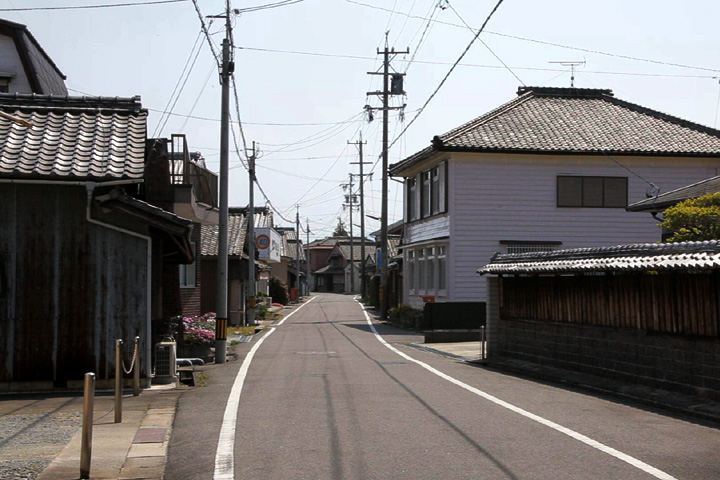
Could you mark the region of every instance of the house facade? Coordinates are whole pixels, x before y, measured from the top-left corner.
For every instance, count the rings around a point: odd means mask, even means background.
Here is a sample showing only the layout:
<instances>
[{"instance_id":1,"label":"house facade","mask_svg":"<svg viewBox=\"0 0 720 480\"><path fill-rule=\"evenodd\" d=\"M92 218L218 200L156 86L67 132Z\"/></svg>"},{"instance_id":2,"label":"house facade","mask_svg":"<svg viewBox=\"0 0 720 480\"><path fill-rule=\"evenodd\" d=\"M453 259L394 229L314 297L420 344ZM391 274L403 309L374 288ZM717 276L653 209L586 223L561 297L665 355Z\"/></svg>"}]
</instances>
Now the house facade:
<instances>
[{"instance_id":1,"label":"house facade","mask_svg":"<svg viewBox=\"0 0 720 480\"><path fill-rule=\"evenodd\" d=\"M440 302L486 301L486 289L475 273L478 265L486 265L494 253L521 253L658 240L656 219L627 213L625 207L646 197L647 192L667 191L720 173L720 132L614 98L610 90L521 87L516 99L447 133L433 138L431 146L390 167L391 175L405 179L405 225L402 242L403 262L403 302L420 308L428 297Z\"/></svg>"},{"instance_id":2,"label":"house facade","mask_svg":"<svg viewBox=\"0 0 720 480\"><path fill-rule=\"evenodd\" d=\"M95 372L99 388L109 388L114 377L114 341L121 338L130 347L138 335L143 377L149 385L152 370L151 353L156 322L163 318L163 274L165 266L192 263L193 257L189 241L193 223L147 202L141 186L145 179L146 129L147 111L142 108L139 98L59 97L52 95L0 94L0 110L5 114L0 120L0 193L6 204L0 213L0 339L0 390L70 388L80 388L85 372Z\"/></svg>"}]
</instances>

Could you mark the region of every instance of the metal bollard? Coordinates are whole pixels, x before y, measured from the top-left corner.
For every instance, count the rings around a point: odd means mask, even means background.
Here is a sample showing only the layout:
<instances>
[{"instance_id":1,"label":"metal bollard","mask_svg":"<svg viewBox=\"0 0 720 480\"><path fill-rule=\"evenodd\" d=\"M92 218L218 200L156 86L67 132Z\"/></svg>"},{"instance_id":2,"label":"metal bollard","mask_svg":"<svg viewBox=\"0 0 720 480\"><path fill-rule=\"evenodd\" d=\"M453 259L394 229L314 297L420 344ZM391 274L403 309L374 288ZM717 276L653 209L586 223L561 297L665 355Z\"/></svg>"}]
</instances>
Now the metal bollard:
<instances>
[{"instance_id":1,"label":"metal bollard","mask_svg":"<svg viewBox=\"0 0 720 480\"><path fill-rule=\"evenodd\" d=\"M486 357L486 328L485 326L481 326L480 345L480 359L485 361Z\"/></svg>"},{"instance_id":2,"label":"metal bollard","mask_svg":"<svg viewBox=\"0 0 720 480\"><path fill-rule=\"evenodd\" d=\"M140 392L140 358L138 346L139 344L139 336L135 336L135 345L134 354L135 354L133 370L133 396L139 396Z\"/></svg>"},{"instance_id":3,"label":"metal bollard","mask_svg":"<svg viewBox=\"0 0 720 480\"><path fill-rule=\"evenodd\" d=\"M122 423L122 387L123 375L121 353L122 345L123 343L121 339L116 340L115 359L115 408L114 423Z\"/></svg>"},{"instance_id":4,"label":"metal bollard","mask_svg":"<svg viewBox=\"0 0 720 480\"><path fill-rule=\"evenodd\" d=\"M90 479L90 472L92 448L93 417L94 403L95 373L86 373L84 379L84 390L83 417L81 447L80 474L80 479Z\"/></svg>"}]
</instances>

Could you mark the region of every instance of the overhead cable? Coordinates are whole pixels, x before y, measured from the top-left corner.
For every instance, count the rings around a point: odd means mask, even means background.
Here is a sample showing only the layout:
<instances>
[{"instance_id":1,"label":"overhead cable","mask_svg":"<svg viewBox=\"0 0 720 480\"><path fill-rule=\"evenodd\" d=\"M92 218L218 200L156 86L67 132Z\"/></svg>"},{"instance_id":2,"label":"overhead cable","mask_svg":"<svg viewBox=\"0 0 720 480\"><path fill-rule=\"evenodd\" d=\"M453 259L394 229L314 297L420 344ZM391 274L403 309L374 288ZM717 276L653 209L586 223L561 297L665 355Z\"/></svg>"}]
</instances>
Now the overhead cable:
<instances>
[{"instance_id":1,"label":"overhead cable","mask_svg":"<svg viewBox=\"0 0 720 480\"><path fill-rule=\"evenodd\" d=\"M84 5L45 7L32 7L10 8L0 8L0 12L12 12L35 11L66 10L89 9L109 8L120 7L141 6L176 3L186 2L189 0L155 0L151 1L109 4Z\"/></svg>"}]
</instances>

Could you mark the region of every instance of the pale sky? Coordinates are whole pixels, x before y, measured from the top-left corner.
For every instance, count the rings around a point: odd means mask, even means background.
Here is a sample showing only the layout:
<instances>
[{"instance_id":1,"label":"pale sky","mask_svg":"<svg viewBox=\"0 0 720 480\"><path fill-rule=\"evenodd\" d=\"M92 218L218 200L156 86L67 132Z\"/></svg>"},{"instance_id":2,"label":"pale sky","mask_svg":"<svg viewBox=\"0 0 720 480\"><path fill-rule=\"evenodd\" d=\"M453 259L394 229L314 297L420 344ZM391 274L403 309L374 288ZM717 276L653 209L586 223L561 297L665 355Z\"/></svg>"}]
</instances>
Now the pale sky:
<instances>
[{"instance_id":1,"label":"pale sky","mask_svg":"<svg viewBox=\"0 0 720 480\"><path fill-rule=\"evenodd\" d=\"M380 100L365 93L381 89L380 77L366 74L382 67L377 49L383 47L387 30L390 48L410 51L410 55L397 55L391 66L406 74L406 97L395 97L393 105L406 104L404 123L395 111L389 127L391 140L412 120L475 35L463 23L477 30L498 0L304 0L277 8L245 12L234 19L235 51L236 75L245 139L259 143L258 181L274 206L289 220L294 221L297 203L303 225L308 217L313 238L330 235L341 215L348 224L340 183L347 182L349 173L358 173L356 148L346 142L357 141L360 130L365 141L366 160L375 163L381 151L381 112L369 124L363 113L363 105L380 106ZM552 62L585 61L576 71L575 87L612 89L618 98L712 127L717 123L720 88L720 42L715 33L720 12L719 2L706 0L639 0L569 1L505 0L444 86L390 151L392 164L429 145L431 139L514 98L521 81L528 86L570 86L570 68ZM186 133L191 150L203 152L211 171L219 171L220 91L217 68L205 39L199 36L200 22L192 1L154 5L68 10L0 11L0 17L26 25L67 78L72 95L141 96L143 106L149 110L148 136L153 136L196 42L202 42L200 52L168 119L157 136ZM136 3L143 0L0 0L0 9ZM249 179L231 147L230 206L247 205ZM380 216L380 170L377 166L372 181L366 184L366 215ZM402 218L401 185L390 180L389 205L390 222ZM222 0L197 0L203 16L222 14L226 2ZM215 20L209 28L218 51L224 34L223 20ZM232 8L241 9L274 3L282 0L232 1ZM379 222L367 218L367 232L379 228ZM255 204L264 204L263 195L256 189ZM276 213L277 225L289 225ZM515 74L504 68L497 55Z\"/></svg>"}]
</instances>

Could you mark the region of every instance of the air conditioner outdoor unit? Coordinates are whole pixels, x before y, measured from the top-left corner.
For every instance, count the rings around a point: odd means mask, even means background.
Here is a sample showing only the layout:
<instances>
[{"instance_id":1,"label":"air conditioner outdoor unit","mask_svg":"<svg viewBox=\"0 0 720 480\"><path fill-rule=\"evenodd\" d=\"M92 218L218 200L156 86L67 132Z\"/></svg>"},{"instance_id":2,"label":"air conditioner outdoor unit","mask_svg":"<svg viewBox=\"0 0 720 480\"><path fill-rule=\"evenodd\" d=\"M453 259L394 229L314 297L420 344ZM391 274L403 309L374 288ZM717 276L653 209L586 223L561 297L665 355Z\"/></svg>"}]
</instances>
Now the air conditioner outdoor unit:
<instances>
[{"instance_id":1,"label":"air conditioner outdoor unit","mask_svg":"<svg viewBox=\"0 0 720 480\"><path fill-rule=\"evenodd\" d=\"M163 341L155 345L155 379L156 383L171 383L177 381L176 350L176 342Z\"/></svg>"}]
</instances>

